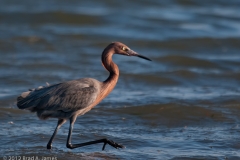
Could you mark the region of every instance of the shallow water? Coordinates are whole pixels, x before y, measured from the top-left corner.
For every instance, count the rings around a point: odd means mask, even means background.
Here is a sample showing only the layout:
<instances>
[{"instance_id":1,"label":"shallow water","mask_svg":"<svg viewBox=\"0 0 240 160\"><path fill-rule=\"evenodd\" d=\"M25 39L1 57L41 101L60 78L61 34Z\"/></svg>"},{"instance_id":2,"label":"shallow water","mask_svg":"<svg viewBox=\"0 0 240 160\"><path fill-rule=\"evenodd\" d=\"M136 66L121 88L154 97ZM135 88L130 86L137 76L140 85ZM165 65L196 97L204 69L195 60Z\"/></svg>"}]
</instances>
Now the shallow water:
<instances>
[{"instance_id":1,"label":"shallow water","mask_svg":"<svg viewBox=\"0 0 240 160\"><path fill-rule=\"evenodd\" d=\"M60 159L192 159L240 159L239 151L240 147L240 49L240 2L236 0L219 0L205 1L171 0L162 2L153 0L135 1L69 1L16 1L0 0L0 122L2 128L0 132L1 141L0 150L1 157L5 156L36 157L42 158L53 157ZM40 120L33 114L16 108L16 97L23 91L48 83L52 84L77 78L90 77L103 81L107 78L108 73L101 65L100 57L103 49L112 41L120 41L126 44L132 49L152 59L152 63L139 58L114 55L113 59L120 69L120 77L117 85L111 94L90 112L78 118L73 131L73 142L83 142L107 137L127 147L119 150L107 146L105 151L101 151L102 144L69 150L65 147L68 131L68 122L58 132L51 151L46 149L46 145L53 132L57 122L55 118L47 121Z\"/></svg>"}]
</instances>

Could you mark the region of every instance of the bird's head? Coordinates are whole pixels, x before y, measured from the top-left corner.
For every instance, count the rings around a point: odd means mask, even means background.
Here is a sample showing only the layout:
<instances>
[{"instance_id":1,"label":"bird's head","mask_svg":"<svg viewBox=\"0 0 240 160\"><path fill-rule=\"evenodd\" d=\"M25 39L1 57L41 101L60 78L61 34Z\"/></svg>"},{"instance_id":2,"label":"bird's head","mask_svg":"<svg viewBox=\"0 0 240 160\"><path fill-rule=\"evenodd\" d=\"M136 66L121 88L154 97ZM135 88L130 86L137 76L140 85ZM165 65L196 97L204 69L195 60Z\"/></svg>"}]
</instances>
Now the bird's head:
<instances>
[{"instance_id":1,"label":"bird's head","mask_svg":"<svg viewBox=\"0 0 240 160\"><path fill-rule=\"evenodd\" d=\"M151 61L150 59L144 56L143 56L132 50L127 46L125 44L118 42L114 42L110 44L114 49L115 54L118 54L128 56L135 56Z\"/></svg>"}]
</instances>

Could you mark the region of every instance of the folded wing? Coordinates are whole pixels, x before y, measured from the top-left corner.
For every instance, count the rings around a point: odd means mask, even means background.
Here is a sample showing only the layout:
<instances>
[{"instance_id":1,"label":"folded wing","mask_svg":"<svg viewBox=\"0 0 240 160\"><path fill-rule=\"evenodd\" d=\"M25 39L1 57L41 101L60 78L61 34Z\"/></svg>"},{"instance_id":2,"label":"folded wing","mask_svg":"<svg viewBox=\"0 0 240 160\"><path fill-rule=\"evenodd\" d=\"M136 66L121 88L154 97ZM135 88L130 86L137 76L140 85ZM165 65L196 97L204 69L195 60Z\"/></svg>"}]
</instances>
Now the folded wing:
<instances>
[{"instance_id":1,"label":"folded wing","mask_svg":"<svg viewBox=\"0 0 240 160\"><path fill-rule=\"evenodd\" d=\"M58 111L65 112L72 112L83 109L87 107L96 100L98 94L98 90L94 85L87 83L90 81L82 80L77 80L73 81L70 81L53 85L37 89L31 90L33 91L24 92L19 96L17 100L17 104L18 108L23 109L27 109L33 112L40 112L40 113L44 112L53 113Z\"/></svg>"}]
</instances>

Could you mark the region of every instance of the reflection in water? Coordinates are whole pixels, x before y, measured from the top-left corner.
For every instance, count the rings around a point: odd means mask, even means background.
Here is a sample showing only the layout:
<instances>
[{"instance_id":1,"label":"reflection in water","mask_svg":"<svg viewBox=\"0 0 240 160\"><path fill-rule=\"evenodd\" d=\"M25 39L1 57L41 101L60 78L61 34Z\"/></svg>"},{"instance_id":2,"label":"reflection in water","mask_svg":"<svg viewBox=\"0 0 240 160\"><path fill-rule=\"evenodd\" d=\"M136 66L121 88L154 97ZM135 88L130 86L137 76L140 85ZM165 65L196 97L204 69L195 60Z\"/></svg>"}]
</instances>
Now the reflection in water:
<instances>
[{"instance_id":1,"label":"reflection in water","mask_svg":"<svg viewBox=\"0 0 240 160\"><path fill-rule=\"evenodd\" d=\"M139 2L131 1L112 2L108 1L55 1L48 2L40 1L36 2L30 1L12 1L2 0L0 7L0 104L0 122L2 127L0 133L2 138L0 150L0 155L24 155L55 156L59 159L199 159L239 159L239 127L240 64L240 57L239 53L240 45L240 3L234 0L222 1L213 0L208 2L179 0L161 1L147 0ZM113 92L100 104L90 112L78 119L75 126L73 136L74 141L84 142L90 140L108 137L128 146L123 150L117 150L106 147L107 151L100 151L102 145L70 150L65 147L68 130L68 122L61 128L53 144L54 148L50 151L46 150L46 145L56 125L56 120L40 121L31 113L16 108L16 97L25 90L49 83L52 84L68 80L86 77L90 77L103 81L109 75L101 66L100 56L104 47L112 41L120 41L126 44L139 53L151 58L153 62L149 63L134 57L114 56L113 60L120 67L120 77L117 85Z\"/></svg>"}]
</instances>

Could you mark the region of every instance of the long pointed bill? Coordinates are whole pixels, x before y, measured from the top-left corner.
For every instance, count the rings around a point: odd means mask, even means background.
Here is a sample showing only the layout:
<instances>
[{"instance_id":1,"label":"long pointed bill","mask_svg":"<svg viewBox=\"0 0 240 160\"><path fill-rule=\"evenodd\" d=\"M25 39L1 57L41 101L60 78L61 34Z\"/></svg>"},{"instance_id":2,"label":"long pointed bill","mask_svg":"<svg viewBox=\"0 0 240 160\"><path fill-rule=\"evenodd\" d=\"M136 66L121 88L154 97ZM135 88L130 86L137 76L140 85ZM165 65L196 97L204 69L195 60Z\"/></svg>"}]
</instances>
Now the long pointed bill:
<instances>
[{"instance_id":1,"label":"long pointed bill","mask_svg":"<svg viewBox=\"0 0 240 160\"><path fill-rule=\"evenodd\" d=\"M152 61L152 60L144 56L137 53L132 50L129 50L128 52L129 56L136 56L147 60Z\"/></svg>"}]
</instances>

